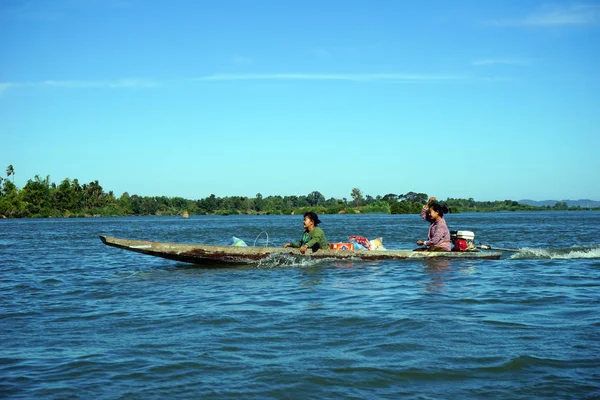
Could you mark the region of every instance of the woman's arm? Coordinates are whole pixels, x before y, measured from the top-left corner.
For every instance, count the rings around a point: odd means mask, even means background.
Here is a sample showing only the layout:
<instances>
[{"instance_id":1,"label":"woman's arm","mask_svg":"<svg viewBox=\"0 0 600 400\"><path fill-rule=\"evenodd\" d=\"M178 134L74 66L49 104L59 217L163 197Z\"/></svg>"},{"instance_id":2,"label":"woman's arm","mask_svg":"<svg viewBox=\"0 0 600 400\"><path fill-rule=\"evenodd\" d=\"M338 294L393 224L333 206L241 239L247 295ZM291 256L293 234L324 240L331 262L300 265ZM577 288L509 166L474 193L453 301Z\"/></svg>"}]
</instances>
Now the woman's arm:
<instances>
[{"instance_id":1,"label":"woman's arm","mask_svg":"<svg viewBox=\"0 0 600 400\"><path fill-rule=\"evenodd\" d=\"M427 220L427 212L432 202L436 201L436 197L430 197L428 201L423 207L421 211L420 215L423 219Z\"/></svg>"}]
</instances>

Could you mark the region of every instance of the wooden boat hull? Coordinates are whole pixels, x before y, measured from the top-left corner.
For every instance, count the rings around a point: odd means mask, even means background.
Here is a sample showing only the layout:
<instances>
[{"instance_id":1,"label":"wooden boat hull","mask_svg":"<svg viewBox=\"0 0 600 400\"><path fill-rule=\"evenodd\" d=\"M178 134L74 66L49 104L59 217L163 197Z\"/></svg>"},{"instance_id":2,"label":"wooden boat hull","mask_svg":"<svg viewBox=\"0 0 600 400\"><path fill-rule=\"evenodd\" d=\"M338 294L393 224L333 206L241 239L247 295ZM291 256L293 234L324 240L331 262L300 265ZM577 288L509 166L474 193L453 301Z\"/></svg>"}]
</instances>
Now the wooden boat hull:
<instances>
[{"instance_id":1,"label":"wooden boat hull","mask_svg":"<svg viewBox=\"0 0 600 400\"><path fill-rule=\"evenodd\" d=\"M419 259L500 259L502 252L467 251L463 252L432 252L405 250L386 250L382 251L356 250L335 250L323 249L316 252L309 250L303 256L298 249L290 248L264 247L218 246L211 245L181 244L122 239L105 236L99 236L103 243L107 245L152 256L194 264L217 266L221 264L252 264L276 255L300 257L309 257L313 259L380 260Z\"/></svg>"}]
</instances>

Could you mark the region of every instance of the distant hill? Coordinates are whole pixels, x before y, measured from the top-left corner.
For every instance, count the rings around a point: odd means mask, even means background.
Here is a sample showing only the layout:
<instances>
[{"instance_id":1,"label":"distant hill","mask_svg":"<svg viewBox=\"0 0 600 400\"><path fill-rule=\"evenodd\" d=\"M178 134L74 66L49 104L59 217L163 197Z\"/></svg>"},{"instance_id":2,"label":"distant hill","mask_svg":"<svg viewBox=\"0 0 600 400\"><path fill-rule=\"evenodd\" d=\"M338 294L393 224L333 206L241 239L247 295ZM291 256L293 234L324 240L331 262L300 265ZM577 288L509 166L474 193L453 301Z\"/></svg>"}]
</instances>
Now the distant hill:
<instances>
[{"instance_id":1,"label":"distant hill","mask_svg":"<svg viewBox=\"0 0 600 400\"><path fill-rule=\"evenodd\" d=\"M519 200L518 203L531 206L542 207L548 206L552 207L558 202L565 202L568 207L579 206L583 208L591 208L600 207L600 201L591 200L587 199L571 200L549 200L537 201L525 199L526 200Z\"/></svg>"}]
</instances>

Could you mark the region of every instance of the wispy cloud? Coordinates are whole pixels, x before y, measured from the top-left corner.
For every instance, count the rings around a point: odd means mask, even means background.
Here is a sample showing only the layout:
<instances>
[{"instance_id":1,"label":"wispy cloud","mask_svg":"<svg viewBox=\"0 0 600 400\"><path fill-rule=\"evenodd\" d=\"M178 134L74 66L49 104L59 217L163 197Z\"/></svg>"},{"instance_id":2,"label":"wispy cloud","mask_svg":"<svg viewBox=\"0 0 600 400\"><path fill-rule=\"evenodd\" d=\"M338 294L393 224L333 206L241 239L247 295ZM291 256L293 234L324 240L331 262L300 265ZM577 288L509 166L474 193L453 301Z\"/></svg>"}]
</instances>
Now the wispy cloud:
<instances>
[{"instance_id":1,"label":"wispy cloud","mask_svg":"<svg viewBox=\"0 0 600 400\"><path fill-rule=\"evenodd\" d=\"M354 46L335 46L330 48L318 47L308 49L307 53L309 57L315 58L323 62L328 62L334 60L345 59L349 57L356 57L360 55L362 51L369 48L362 48Z\"/></svg>"},{"instance_id":2,"label":"wispy cloud","mask_svg":"<svg viewBox=\"0 0 600 400\"><path fill-rule=\"evenodd\" d=\"M58 21L65 17L65 11L59 8L49 9L45 9L41 7L36 7L36 5L32 3L24 3L13 6L12 8L7 7L0 10L0 21Z\"/></svg>"},{"instance_id":3,"label":"wispy cloud","mask_svg":"<svg viewBox=\"0 0 600 400\"><path fill-rule=\"evenodd\" d=\"M326 61L330 61L334 58L333 54L330 50L323 48L315 48L310 51L312 56L320 60Z\"/></svg>"},{"instance_id":4,"label":"wispy cloud","mask_svg":"<svg viewBox=\"0 0 600 400\"><path fill-rule=\"evenodd\" d=\"M249 57L238 55L236 55L232 57L232 61L234 65L241 66L247 66L253 64L253 59Z\"/></svg>"},{"instance_id":5,"label":"wispy cloud","mask_svg":"<svg viewBox=\"0 0 600 400\"><path fill-rule=\"evenodd\" d=\"M545 7L544 9L523 18L498 20L487 21L486 25L497 26L525 26L538 27L569 26L592 25L600 23L600 5L589 5L579 4L565 7Z\"/></svg>"},{"instance_id":6,"label":"wispy cloud","mask_svg":"<svg viewBox=\"0 0 600 400\"><path fill-rule=\"evenodd\" d=\"M35 82L0 82L0 94L11 89L22 88L59 88L78 89L101 88L148 88L185 83L217 81L247 81L251 80L262 81L339 81L362 82L388 81L393 82L430 82L465 80L469 77L458 75L439 75L417 74L385 73L357 74L318 74L296 73L274 73L272 74L215 74L192 78L186 78L174 80L123 79L112 81L86 81L64 80L47 80Z\"/></svg>"},{"instance_id":7,"label":"wispy cloud","mask_svg":"<svg viewBox=\"0 0 600 400\"><path fill-rule=\"evenodd\" d=\"M439 81L458 80L467 79L463 76L457 75L438 75L416 74L384 73L358 74L318 74L296 73L275 73L271 74L215 74L194 79L200 81L224 81L247 80L301 80L324 81L353 81L357 82L374 81Z\"/></svg>"},{"instance_id":8,"label":"wispy cloud","mask_svg":"<svg viewBox=\"0 0 600 400\"><path fill-rule=\"evenodd\" d=\"M1 82L0 85L0 94L1 94L5 91L11 88L11 87L15 87L15 85L14 83L6 82Z\"/></svg>"},{"instance_id":9,"label":"wispy cloud","mask_svg":"<svg viewBox=\"0 0 600 400\"><path fill-rule=\"evenodd\" d=\"M512 58L486 58L482 59L477 59L472 61L472 64L476 66L500 65L512 65L521 66L530 65L531 61L526 59Z\"/></svg>"},{"instance_id":10,"label":"wispy cloud","mask_svg":"<svg viewBox=\"0 0 600 400\"><path fill-rule=\"evenodd\" d=\"M0 11L0 20L33 21L60 21L77 12L86 11L94 12L99 9L109 9L114 10L130 8L135 5L134 0L58 0L50 2L28 1L15 2L12 6L3 7Z\"/></svg>"},{"instance_id":11,"label":"wispy cloud","mask_svg":"<svg viewBox=\"0 0 600 400\"><path fill-rule=\"evenodd\" d=\"M142 79L120 79L122 80L110 81L76 81L68 80L64 81L56 80L48 80L36 82L0 82L0 94L10 89L19 88L49 88L53 87L58 88L87 89L85 88L126 88L149 87L161 86L161 82Z\"/></svg>"},{"instance_id":12,"label":"wispy cloud","mask_svg":"<svg viewBox=\"0 0 600 400\"><path fill-rule=\"evenodd\" d=\"M43 81L28 85L39 86L55 87L78 88L124 88L147 87L153 87L160 86L160 82L142 79L123 79L115 81L57 81L51 80Z\"/></svg>"}]
</instances>

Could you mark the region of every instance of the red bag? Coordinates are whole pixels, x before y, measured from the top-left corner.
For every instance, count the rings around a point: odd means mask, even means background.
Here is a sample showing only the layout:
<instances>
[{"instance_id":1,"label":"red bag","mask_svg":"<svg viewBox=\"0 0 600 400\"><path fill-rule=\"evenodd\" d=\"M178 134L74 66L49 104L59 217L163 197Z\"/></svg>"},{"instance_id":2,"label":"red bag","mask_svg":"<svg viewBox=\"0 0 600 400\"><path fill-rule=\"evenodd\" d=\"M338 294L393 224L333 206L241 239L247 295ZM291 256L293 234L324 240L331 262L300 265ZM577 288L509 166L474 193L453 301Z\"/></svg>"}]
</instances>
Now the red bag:
<instances>
[{"instance_id":1,"label":"red bag","mask_svg":"<svg viewBox=\"0 0 600 400\"><path fill-rule=\"evenodd\" d=\"M370 250L371 245L369 241L369 240L364 237L360 236L349 236L350 241L354 241L359 244L366 248L368 250Z\"/></svg>"}]
</instances>

